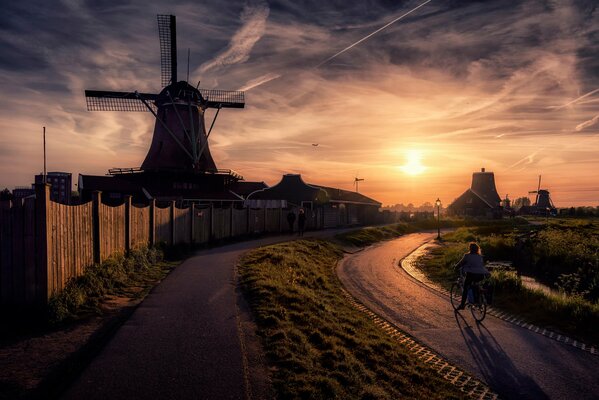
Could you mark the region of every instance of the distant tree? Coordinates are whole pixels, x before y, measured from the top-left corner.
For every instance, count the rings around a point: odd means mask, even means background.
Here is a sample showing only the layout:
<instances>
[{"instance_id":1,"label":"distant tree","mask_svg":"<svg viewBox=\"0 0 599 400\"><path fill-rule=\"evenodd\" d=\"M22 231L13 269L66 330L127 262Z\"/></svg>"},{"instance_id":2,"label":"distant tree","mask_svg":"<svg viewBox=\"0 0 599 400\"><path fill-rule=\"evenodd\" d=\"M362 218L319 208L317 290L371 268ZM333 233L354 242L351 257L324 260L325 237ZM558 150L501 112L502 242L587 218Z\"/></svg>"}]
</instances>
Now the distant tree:
<instances>
[{"instance_id":1,"label":"distant tree","mask_svg":"<svg viewBox=\"0 0 599 400\"><path fill-rule=\"evenodd\" d=\"M0 192L0 200L2 201L11 200L13 199L13 195L12 194L8 188L6 188Z\"/></svg>"},{"instance_id":2,"label":"distant tree","mask_svg":"<svg viewBox=\"0 0 599 400\"><path fill-rule=\"evenodd\" d=\"M524 206L530 206L531 204L531 202L529 198L527 197L521 197L517 198L513 201L512 206L514 209L518 209Z\"/></svg>"}]
</instances>

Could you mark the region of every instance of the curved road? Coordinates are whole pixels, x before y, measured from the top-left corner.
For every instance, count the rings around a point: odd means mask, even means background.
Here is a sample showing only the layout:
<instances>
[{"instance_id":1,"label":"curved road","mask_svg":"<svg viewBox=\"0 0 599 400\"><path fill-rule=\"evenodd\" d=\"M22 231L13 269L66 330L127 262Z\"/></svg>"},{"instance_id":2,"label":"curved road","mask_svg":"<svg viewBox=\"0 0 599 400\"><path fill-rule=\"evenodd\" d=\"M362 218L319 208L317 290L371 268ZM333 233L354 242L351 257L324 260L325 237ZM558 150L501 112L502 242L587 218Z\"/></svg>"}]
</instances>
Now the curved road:
<instances>
[{"instance_id":1,"label":"curved road","mask_svg":"<svg viewBox=\"0 0 599 400\"><path fill-rule=\"evenodd\" d=\"M454 313L447 297L430 289L413 279L398 265L399 261L422 244L434 238L436 234L420 233L406 236L368 248L361 252L346 257L338 268L338 274L345 287L368 307L416 338L455 364L460 366L485 382L504 399L599 399L599 357L571 346L565 345L525 329L488 315L482 324L476 324L470 312Z\"/></svg>"}]
</instances>

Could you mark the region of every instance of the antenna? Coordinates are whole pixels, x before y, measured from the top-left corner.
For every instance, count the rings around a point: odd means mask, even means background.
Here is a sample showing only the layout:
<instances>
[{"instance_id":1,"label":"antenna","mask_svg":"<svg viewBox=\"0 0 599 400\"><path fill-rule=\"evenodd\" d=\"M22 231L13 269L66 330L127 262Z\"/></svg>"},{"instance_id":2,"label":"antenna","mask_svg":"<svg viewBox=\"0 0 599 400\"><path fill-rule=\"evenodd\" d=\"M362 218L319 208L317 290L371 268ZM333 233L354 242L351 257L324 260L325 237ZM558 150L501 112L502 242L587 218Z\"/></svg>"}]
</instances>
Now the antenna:
<instances>
[{"instance_id":1,"label":"antenna","mask_svg":"<svg viewBox=\"0 0 599 400\"><path fill-rule=\"evenodd\" d=\"M364 181L364 179L362 178L358 178L357 175L354 179L355 189L356 193L359 193L359 190L358 186L360 181Z\"/></svg>"},{"instance_id":2,"label":"antenna","mask_svg":"<svg viewBox=\"0 0 599 400\"><path fill-rule=\"evenodd\" d=\"M188 48L188 52L187 69L187 77L186 82L190 81L189 80L189 73L190 57L190 48Z\"/></svg>"},{"instance_id":3,"label":"antenna","mask_svg":"<svg viewBox=\"0 0 599 400\"><path fill-rule=\"evenodd\" d=\"M43 183L46 184L47 182L47 178L46 159L46 128L44 125L43 130Z\"/></svg>"}]
</instances>

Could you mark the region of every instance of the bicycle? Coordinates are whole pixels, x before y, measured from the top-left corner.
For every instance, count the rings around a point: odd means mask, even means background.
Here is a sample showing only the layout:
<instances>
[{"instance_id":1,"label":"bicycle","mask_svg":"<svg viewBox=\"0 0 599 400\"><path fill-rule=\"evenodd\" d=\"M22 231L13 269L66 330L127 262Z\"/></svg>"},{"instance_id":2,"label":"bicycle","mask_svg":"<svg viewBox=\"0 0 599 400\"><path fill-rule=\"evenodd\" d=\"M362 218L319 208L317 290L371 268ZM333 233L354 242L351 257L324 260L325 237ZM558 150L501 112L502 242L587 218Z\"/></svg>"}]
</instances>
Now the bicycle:
<instances>
[{"instance_id":1,"label":"bicycle","mask_svg":"<svg viewBox=\"0 0 599 400\"><path fill-rule=\"evenodd\" d=\"M466 307L470 309L474 319L478 322L482 322L486 316L487 306L486 294L487 290L482 284L483 281L472 283L471 288L473 294L473 302L470 301L470 296L467 296ZM452 285L450 291L450 300L453 307L456 312L461 302L461 298L463 291L465 276L460 274L456 281Z\"/></svg>"}]
</instances>

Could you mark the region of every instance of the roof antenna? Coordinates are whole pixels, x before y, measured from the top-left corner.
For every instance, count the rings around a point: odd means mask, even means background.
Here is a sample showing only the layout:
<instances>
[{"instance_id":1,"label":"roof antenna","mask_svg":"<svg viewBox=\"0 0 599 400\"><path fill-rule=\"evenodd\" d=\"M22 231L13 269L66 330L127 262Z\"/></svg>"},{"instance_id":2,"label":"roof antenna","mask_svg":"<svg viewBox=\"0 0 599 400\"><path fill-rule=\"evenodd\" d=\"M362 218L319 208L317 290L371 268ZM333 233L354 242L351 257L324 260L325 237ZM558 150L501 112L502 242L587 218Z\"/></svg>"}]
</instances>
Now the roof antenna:
<instances>
[{"instance_id":1,"label":"roof antenna","mask_svg":"<svg viewBox=\"0 0 599 400\"><path fill-rule=\"evenodd\" d=\"M187 69L187 78L186 80L188 83L189 79L189 72L190 56L190 48L188 48L188 52Z\"/></svg>"}]
</instances>

